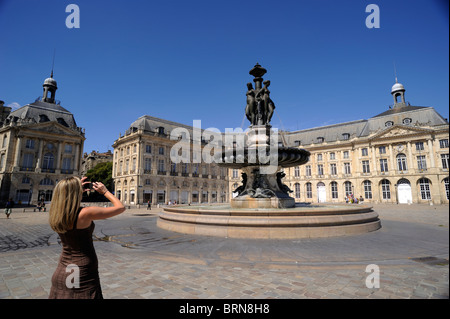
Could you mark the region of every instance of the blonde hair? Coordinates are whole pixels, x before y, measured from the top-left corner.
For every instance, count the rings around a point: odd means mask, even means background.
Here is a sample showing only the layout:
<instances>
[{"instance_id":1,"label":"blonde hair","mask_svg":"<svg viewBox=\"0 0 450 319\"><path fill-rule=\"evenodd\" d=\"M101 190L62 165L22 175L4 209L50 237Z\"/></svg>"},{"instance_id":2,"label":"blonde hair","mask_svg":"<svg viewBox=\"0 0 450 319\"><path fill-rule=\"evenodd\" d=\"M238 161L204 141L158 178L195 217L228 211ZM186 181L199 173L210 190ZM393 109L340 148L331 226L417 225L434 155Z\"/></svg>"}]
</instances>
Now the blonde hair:
<instances>
[{"instance_id":1,"label":"blonde hair","mask_svg":"<svg viewBox=\"0 0 450 319\"><path fill-rule=\"evenodd\" d=\"M49 224L54 231L58 233L64 233L69 230L73 229L76 225L74 225L75 219L80 206L83 191L81 181L78 177L69 177L59 181L54 190L49 213Z\"/></svg>"}]
</instances>

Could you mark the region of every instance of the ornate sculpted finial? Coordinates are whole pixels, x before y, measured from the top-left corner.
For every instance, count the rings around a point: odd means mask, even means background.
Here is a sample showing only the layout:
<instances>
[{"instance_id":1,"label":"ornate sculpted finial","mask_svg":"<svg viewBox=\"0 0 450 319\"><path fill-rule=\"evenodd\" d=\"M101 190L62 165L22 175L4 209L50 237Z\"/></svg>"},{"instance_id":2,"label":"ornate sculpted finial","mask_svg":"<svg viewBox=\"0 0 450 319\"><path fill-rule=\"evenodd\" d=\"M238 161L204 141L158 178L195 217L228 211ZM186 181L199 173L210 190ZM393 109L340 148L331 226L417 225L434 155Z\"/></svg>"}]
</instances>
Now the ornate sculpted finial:
<instances>
[{"instance_id":1,"label":"ornate sculpted finial","mask_svg":"<svg viewBox=\"0 0 450 319\"><path fill-rule=\"evenodd\" d=\"M275 108L274 102L270 99L270 92L268 88L270 84L270 81L263 81L262 76L268 71L263 68L257 63L249 72L250 75L254 76L255 88L253 89L252 83L247 83L248 92L246 93L247 97L247 103L245 111L248 120L250 121L251 125L269 125L271 119ZM263 82L264 87L260 86Z\"/></svg>"}]
</instances>

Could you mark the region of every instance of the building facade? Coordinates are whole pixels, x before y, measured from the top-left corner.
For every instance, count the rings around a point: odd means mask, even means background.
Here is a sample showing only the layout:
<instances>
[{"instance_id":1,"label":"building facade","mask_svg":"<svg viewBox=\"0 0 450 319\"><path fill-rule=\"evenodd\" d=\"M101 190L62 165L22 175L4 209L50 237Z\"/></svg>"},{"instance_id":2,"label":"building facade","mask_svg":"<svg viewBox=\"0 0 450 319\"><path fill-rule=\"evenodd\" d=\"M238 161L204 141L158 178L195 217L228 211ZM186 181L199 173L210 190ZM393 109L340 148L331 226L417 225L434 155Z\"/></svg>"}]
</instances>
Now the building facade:
<instances>
[{"instance_id":1,"label":"building facade","mask_svg":"<svg viewBox=\"0 0 450 319\"><path fill-rule=\"evenodd\" d=\"M219 167L215 163L208 164L196 159L199 155L191 150L188 155L190 159L188 163L176 163L171 160L172 147L180 141L170 138L171 131L176 128L184 128L190 137L194 135L192 127L146 115L141 117L131 124L126 133L114 142L113 173L116 196L126 204L145 204L149 201L154 204L161 204L176 203L183 204L220 203L227 202L229 197L228 188L227 170ZM205 145L202 141L198 141L201 145ZM192 139L187 143L192 145Z\"/></svg>"},{"instance_id":2,"label":"building facade","mask_svg":"<svg viewBox=\"0 0 450 319\"><path fill-rule=\"evenodd\" d=\"M39 201L49 202L52 197L53 189L58 181L68 176L79 175L85 135L84 129L78 127L72 113L62 107L54 97L58 86L52 75L45 80L43 86L44 95L33 102L14 111L1 109L2 119L0 126L0 202L4 202L11 198L17 203L28 204L35 204Z\"/></svg>"},{"instance_id":3,"label":"building facade","mask_svg":"<svg viewBox=\"0 0 450 319\"><path fill-rule=\"evenodd\" d=\"M88 155L88 153L84 153L82 158L81 165L80 175L83 176L91 169L93 169L97 164L107 162L112 162L113 160L113 153L109 150L106 152L91 151Z\"/></svg>"},{"instance_id":4,"label":"building facade","mask_svg":"<svg viewBox=\"0 0 450 319\"><path fill-rule=\"evenodd\" d=\"M285 169L286 177L285 182L292 190L291 196L299 202L331 202L342 203L352 196L370 203L425 203L434 204L449 203L449 123L431 107L412 106L405 101L405 87L396 81L391 91L395 103L386 111L366 120L361 120L291 132L283 133L288 146L304 148L311 152L310 160L306 165ZM240 183L240 171L230 170L230 191L234 190Z\"/></svg>"}]
</instances>

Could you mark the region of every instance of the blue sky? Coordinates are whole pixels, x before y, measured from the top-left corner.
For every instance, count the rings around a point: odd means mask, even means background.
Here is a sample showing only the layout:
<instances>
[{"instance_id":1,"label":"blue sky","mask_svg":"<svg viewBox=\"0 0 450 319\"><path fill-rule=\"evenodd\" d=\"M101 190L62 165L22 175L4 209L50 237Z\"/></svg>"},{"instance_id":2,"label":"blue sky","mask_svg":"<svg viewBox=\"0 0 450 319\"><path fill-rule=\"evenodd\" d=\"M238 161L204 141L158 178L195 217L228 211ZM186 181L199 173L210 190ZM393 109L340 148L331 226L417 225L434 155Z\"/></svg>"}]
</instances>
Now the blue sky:
<instances>
[{"instance_id":1,"label":"blue sky","mask_svg":"<svg viewBox=\"0 0 450 319\"><path fill-rule=\"evenodd\" d=\"M253 81L248 71L258 62L269 71L263 78L271 81L271 97L277 108L271 124L281 129L294 130L369 118L386 110L394 102L389 92L394 82L394 62L396 67L398 79L406 88L405 98L413 105L434 107L443 117L448 118L449 96L449 42L448 1L422 0L361 1L357 0L275 1L207 1L89 0L0 0L0 98L8 105L26 105L42 94L42 83L50 74L54 49L56 49L54 75L59 87L56 97L62 105L74 114L78 125L86 129L85 151L112 149L111 144L140 116L149 115L191 125L193 120L202 120L202 128L215 127L222 131L241 126L244 116L246 83ZM80 7L80 29L66 28L66 6L73 3ZM376 3L380 10L380 28L366 28L366 5ZM250 124L245 119L244 128Z\"/></svg>"}]
</instances>

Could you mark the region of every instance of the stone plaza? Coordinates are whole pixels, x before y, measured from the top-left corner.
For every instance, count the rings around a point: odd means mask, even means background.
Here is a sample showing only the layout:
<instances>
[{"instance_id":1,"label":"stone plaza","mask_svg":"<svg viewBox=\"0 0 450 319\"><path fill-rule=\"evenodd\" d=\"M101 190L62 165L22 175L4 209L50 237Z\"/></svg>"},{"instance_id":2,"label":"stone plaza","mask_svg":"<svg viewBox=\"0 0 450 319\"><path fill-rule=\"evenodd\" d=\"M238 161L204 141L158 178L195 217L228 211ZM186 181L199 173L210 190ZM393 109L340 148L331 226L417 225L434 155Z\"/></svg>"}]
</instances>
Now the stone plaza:
<instances>
[{"instance_id":1,"label":"stone plaza","mask_svg":"<svg viewBox=\"0 0 450 319\"><path fill-rule=\"evenodd\" d=\"M448 205L435 205L415 204L411 205L379 204L373 207L380 217L382 228L376 231L360 235L328 238L310 238L291 240L263 240L224 238L181 234L160 229L156 225L157 216L162 209L130 208L123 214L107 220L97 221L94 234L103 294L106 299L288 299L411 299L449 299L449 220ZM0 299L47 299L50 290L51 281L61 250L58 237L48 225L48 213L15 207L9 220L1 213L0 220ZM374 264L379 270L379 289L372 284Z\"/></svg>"}]
</instances>

